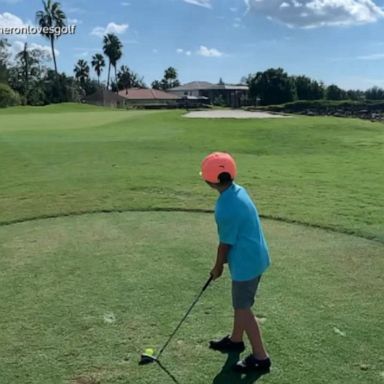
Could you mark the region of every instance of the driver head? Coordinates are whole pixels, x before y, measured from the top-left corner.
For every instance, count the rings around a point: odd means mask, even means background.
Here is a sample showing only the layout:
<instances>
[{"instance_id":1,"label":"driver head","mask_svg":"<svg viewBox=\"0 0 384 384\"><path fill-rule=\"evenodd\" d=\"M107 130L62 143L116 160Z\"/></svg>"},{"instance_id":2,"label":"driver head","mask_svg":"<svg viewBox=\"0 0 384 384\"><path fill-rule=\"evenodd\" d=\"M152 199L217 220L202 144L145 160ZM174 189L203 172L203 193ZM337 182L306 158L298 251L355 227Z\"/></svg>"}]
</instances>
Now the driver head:
<instances>
[{"instance_id":1,"label":"driver head","mask_svg":"<svg viewBox=\"0 0 384 384\"><path fill-rule=\"evenodd\" d=\"M144 353L144 354L141 355L141 358L139 362L139 365L144 365L152 363L156 361L157 360L155 356L152 356Z\"/></svg>"}]
</instances>

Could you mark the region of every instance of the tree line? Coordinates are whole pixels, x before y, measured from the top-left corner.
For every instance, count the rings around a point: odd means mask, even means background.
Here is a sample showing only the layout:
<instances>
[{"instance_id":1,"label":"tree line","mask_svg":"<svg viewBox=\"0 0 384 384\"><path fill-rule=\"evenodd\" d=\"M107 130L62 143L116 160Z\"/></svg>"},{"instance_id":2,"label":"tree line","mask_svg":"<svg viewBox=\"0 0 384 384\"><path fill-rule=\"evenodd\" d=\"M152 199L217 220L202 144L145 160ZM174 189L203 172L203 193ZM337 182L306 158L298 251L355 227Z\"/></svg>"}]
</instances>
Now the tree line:
<instances>
[{"instance_id":1,"label":"tree line","mask_svg":"<svg viewBox=\"0 0 384 384\"><path fill-rule=\"evenodd\" d=\"M77 102L100 89L106 89L117 92L134 87L141 88L147 88L143 78L124 64L119 67L117 66L123 55L123 45L116 34L108 33L103 38L101 52L93 55L90 64L85 59L79 59L74 66L73 72L74 76L69 76L64 73L59 73L55 47L56 40L61 36L48 32L58 27L62 28L66 26L67 17L60 4L51 0L43 0L43 9L36 12L36 22L42 29L42 35L50 42L51 56L43 49L30 47L25 43L23 49L12 58L10 54L10 43L5 39L0 39L0 106L24 104L33 105L43 105L51 103L67 102L72 101ZM153 87L157 89L167 89L180 84L177 78L176 68L170 67L165 70L163 80L153 82ZM107 79L106 84L100 82L100 77L105 69L107 69ZM94 71L97 79L91 79L91 67ZM52 57L53 63L53 68L48 68Z\"/></svg>"},{"instance_id":2,"label":"tree line","mask_svg":"<svg viewBox=\"0 0 384 384\"><path fill-rule=\"evenodd\" d=\"M51 56L44 50L37 48L30 48L26 42L24 48L14 58L10 57L10 45L6 39L0 39L0 106L23 104L36 105L73 101L77 102L100 89L106 89L116 92L124 90L127 94L130 88L147 88L144 79L126 65L117 66L123 55L123 44L115 34L109 33L103 37L101 51L93 55L90 63L83 59L79 59L73 69L74 76L69 76L64 73L59 73L55 49L55 42L61 36L48 32L56 28L66 26L67 17L60 4L51 0L43 0L43 9L36 12L36 23L41 27L42 35L50 42ZM249 85L250 103L263 105L280 104L296 100L384 100L384 88L374 87L366 91L354 90L344 90L333 84L327 86L304 75L298 76L290 76L281 68L270 68L270 69L243 77L240 83ZM177 71L173 66L165 69L163 79L153 81L151 85L153 89L167 90L180 85ZM100 82L100 77L107 68L107 79L106 84ZM91 68L95 72L96 79L91 78ZM53 63L53 69L48 67L52 57ZM220 77L219 85L225 83Z\"/></svg>"},{"instance_id":3,"label":"tree line","mask_svg":"<svg viewBox=\"0 0 384 384\"><path fill-rule=\"evenodd\" d=\"M365 91L359 90L345 90L334 84L327 86L322 82L319 82L304 75L296 76L290 76L281 68L271 68L266 71L248 75L243 81L248 84L252 104L269 105L276 105L298 100L351 100L357 101L372 100L384 100L384 89L375 86Z\"/></svg>"}]
</instances>

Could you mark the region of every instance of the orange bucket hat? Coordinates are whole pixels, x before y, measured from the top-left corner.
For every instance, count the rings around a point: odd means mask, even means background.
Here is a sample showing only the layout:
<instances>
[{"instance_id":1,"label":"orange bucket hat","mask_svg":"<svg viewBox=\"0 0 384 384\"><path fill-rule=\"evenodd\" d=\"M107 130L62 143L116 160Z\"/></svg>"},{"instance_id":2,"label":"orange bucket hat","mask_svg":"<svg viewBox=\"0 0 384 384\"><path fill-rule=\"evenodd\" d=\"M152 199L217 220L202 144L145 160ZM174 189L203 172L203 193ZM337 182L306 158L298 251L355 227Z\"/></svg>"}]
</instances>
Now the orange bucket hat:
<instances>
[{"instance_id":1,"label":"orange bucket hat","mask_svg":"<svg viewBox=\"0 0 384 384\"><path fill-rule=\"evenodd\" d=\"M228 153L220 152L214 152L205 157L202 162L201 167L201 175L204 180L213 183L220 183L219 176L220 174L225 172L229 174L233 180L237 174L237 170L235 160Z\"/></svg>"}]
</instances>

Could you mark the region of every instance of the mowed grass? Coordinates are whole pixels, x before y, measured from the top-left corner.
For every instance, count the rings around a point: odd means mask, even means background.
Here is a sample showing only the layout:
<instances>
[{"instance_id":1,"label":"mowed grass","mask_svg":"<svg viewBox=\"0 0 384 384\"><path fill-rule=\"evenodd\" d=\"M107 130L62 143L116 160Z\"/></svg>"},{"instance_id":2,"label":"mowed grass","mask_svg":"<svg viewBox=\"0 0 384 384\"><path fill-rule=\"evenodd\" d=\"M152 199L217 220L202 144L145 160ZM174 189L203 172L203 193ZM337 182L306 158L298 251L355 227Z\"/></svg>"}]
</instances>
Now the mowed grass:
<instances>
[{"instance_id":1,"label":"mowed grass","mask_svg":"<svg viewBox=\"0 0 384 384\"><path fill-rule=\"evenodd\" d=\"M1 256L0 263L0 301L2 309L0 340L0 370L3 383L26 384L72 383L77 384L157 383L162 384L172 383L171 378L156 365L138 366L138 360L144 348L152 347L158 351L180 320L205 282L212 263L216 242L214 222L210 214L129 212L118 214L100 214L44 220L3 227L0 232ZM257 300L256 313L261 320L265 339L274 362L272 373L259 379L266 383L381 383L384 367L382 343L383 295L382 274L383 268L382 245L353 237L295 225L266 220L264 224L273 257L273 267L264 277ZM179 383L203 383L226 384L254 383L255 376L234 376L225 365L228 356L207 349L207 341L230 331L232 318L229 278L226 274L208 289L162 356L162 362Z\"/></svg>"},{"instance_id":2,"label":"mowed grass","mask_svg":"<svg viewBox=\"0 0 384 384\"><path fill-rule=\"evenodd\" d=\"M297 117L288 119L222 120L187 119L178 111L118 111L79 105L0 110L0 179L2 184L0 206L0 223L48 215L104 209L129 209L158 207L211 209L215 198L198 176L201 160L207 153L217 150L229 151L235 156L239 167L238 182L249 189L263 215L328 227L384 241L384 171L384 125L355 119Z\"/></svg>"},{"instance_id":3,"label":"mowed grass","mask_svg":"<svg viewBox=\"0 0 384 384\"><path fill-rule=\"evenodd\" d=\"M0 309L0 383L64 384L169 383L173 380L157 366L137 367L138 355L147 347L159 348L178 323L206 279L215 257L216 231L211 214L173 212L132 212L136 210L177 209L212 209L217 195L199 179L200 160L210 151L223 150L233 153L239 165L238 182L248 188L262 215L287 221L263 220L274 263L264 278L255 310L263 322L263 332L274 363L273 373L258 380L267 383L382 383L384 379L384 358L382 346L383 288L384 195L383 160L384 129L382 124L350 119L296 117L282 120L188 120L178 111L118 111L79 105L62 105L40 108L16 108L0 111ZM255 382L256 377L234 377L227 371L226 356L207 350L207 340L231 331L230 281L227 274L208 290L163 356L162 362L180 383L247 384ZM287 223L291 221L331 229L335 232Z\"/></svg>"}]
</instances>

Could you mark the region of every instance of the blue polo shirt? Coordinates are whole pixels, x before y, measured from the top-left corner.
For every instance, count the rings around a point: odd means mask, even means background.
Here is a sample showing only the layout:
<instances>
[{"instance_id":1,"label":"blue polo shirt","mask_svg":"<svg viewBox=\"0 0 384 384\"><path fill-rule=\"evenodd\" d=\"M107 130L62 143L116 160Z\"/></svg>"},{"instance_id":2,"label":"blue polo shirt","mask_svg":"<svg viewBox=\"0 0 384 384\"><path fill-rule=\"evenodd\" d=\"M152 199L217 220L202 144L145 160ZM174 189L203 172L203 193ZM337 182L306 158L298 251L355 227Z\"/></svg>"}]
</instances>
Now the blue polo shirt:
<instances>
[{"instance_id":1,"label":"blue polo shirt","mask_svg":"<svg viewBox=\"0 0 384 384\"><path fill-rule=\"evenodd\" d=\"M229 253L228 262L232 280L237 281L243 281L250 280L262 274L268 267L270 263L268 248L261 225L257 209L245 189L234 183L221 194L216 203L215 212L215 218L217 225L220 242L231 245Z\"/></svg>"}]
</instances>

